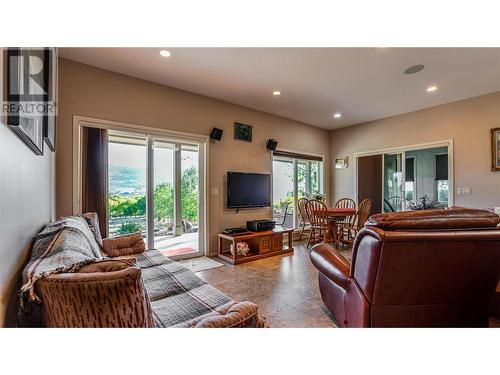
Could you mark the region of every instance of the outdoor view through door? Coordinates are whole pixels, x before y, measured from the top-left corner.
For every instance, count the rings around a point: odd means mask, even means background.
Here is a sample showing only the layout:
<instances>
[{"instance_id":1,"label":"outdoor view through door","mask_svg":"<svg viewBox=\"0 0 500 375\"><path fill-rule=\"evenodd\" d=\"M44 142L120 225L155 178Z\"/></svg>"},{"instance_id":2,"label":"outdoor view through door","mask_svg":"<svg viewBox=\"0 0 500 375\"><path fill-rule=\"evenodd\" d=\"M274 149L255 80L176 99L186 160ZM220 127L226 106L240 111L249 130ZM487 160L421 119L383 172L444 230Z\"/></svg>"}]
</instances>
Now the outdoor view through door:
<instances>
[{"instance_id":1,"label":"outdoor view through door","mask_svg":"<svg viewBox=\"0 0 500 375\"><path fill-rule=\"evenodd\" d=\"M149 248L156 248L166 255L173 257L185 257L201 255L201 238L199 229L200 221L200 192L199 145L148 136L135 135L109 131L109 178L108 191L109 235L114 236L130 233L140 232L147 241ZM147 173L149 164L151 173ZM150 206L152 213L147 213Z\"/></svg>"},{"instance_id":2,"label":"outdoor view through door","mask_svg":"<svg viewBox=\"0 0 500 375\"><path fill-rule=\"evenodd\" d=\"M290 228L297 228L300 224L300 219L297 205L298 199L305 197L310 198L323 199L323 164L320 158L310 157L317 160L308 160L306 155L301 155L301 158L282 155L276 151L273 158L273 216L279 225L283 222L283 227Z\"/></svg>"},{"instance_id":3,"label":"outdoor view through door","mask_svg":"<svg viewBox=\"0 0 500 375\"><path fill-rule=\"evenodd\" d=\"M383 155L383 179L384 211L400 211L404 210L447 207L449 203L448 151L448 146L409 150L400 152L390 153Z\"/></svg>"}]
</instances>

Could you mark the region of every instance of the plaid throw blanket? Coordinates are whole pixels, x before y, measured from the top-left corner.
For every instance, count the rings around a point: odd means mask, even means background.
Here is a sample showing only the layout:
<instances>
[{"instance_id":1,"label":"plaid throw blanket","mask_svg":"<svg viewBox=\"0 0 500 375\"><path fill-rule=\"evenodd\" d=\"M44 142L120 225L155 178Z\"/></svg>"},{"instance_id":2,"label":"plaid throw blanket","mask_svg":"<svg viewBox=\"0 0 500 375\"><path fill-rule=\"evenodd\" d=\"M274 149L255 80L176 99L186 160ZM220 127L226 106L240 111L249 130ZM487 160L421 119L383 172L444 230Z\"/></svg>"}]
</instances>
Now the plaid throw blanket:
<instances>
[{"instance_id":1,"label":"plaid throw blanket","mask_svg":"<svg viewBox=\"0 0 500 375\"><path fill-rule=\"evenodd\" d=\"M28 302L41 302L34 292L34 286L37 280L55 273L73 272L86 264L101 260L102 256L99 248L84 218L77 216L65 217L47 225L40 233L35 236L31 257L23 272L23 285L20 290L20 300L19 323L22 324L23 320L23 315L27 314L27 306Z\"/></svg>"},{"instance_id":2,"label":"plaid throw blanket","mask_svg":"<svg viewBox=\"0 0 500 375\"><path fill-rule=\"evenodd\" d=\"M206 283L188 269L176 262L171 260L156 250L150 250L138 255L136 265L141 268L143 281L150 299L156 327L171 327L209 313L232 301L227 296L217 289Z\"/></svg>"}]
</instances>

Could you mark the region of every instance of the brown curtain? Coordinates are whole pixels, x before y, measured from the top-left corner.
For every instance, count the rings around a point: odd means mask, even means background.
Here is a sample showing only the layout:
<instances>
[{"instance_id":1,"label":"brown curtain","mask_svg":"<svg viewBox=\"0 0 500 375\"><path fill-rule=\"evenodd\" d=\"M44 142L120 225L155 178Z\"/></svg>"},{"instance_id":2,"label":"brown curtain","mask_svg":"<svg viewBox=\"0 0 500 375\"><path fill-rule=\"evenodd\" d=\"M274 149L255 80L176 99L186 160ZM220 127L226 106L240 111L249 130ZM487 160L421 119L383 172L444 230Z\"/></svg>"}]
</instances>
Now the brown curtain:
<instances>
[{"instance_id":1,"label":"brown curtain","mask_svg":"<svg viewBox=\"0 0 500 375\"><path fill-rule=\"evenodd\" d=\"M107 130L103 129L83 127L82 136L82 212L96 212L98 215L100 231L103 237L108 237L107 226L107 203L108 181L108 134Z\"/></svg>"}]
</instances>

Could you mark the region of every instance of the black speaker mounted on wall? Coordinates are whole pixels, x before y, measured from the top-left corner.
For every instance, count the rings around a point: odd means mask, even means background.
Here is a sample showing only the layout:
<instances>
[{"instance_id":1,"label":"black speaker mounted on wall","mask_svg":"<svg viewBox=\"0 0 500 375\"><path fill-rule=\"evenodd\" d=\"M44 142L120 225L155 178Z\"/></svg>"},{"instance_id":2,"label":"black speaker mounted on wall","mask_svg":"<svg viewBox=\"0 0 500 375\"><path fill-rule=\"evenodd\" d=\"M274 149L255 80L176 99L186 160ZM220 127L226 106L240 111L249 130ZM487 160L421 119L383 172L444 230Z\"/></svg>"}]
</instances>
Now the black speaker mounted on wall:
<instances>
[{"instance_id":1,"label":"black speaker mounted on wall","mask_svg":"<svg viewBox=\"0 0 500 375\"><path fill-rule=\"evenodd\" d=\"M273 139L268 139L267 141L266 148L271 151L274 151L276 148L278 143L279 142Z\"/></svg>"},{"instance_id":2,"label":"black speaker mounted on wall","mask_svg":"<svg viewBox=\"0 0 500 375\"><path fill-rule=\"evenodd\" d=\"M223 131L224 130L214 127L211 132L210 134L210 138L217 141L220 141L222 137Z\"/></svg>"}]
</instances>

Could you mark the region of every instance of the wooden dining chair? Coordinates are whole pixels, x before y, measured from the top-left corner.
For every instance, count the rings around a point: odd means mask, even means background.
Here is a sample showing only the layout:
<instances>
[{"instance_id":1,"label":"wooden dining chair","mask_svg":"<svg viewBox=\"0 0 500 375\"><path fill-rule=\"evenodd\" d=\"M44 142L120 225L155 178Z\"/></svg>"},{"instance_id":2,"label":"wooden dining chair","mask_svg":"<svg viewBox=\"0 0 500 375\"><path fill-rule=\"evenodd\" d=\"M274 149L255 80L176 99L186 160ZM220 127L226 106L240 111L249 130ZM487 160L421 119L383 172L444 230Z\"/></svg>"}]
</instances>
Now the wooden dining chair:
<instances>
[{"instance_id":1,"label":"wooden dining chair","mask_svg":"<svg viewBox=\"0 0 500 375\"><path fill-rule=\"evenodd\" d=\"M307 198L300 198L298 201L298 207L300 219L301 220L299 226L301 227L301 231L299 236L299 240L301 240L306 225L310 224L310 222L307 216L306 207L308 200Z\"/></svg>"},{"instance_id":2,"label":"wooden dining chair","mask_svg":"<svg viewBox=\"0 0 500 375\"><path fill-rule=\"evenodd\" d=\"M348 228L347 233L347 239L345 239L346 243L353 245L352 244L358 232L361 230L368 219L371 211L371 206L372 204L370 199L364 199L359 205L356 213L353 219L351 224Z\"/></svg>"},{"instance_id":3,"label":"wooden dining chair","mask_svg":"<svg viewBox=\"0 0 500 375\"><path fill-rule=\"evenodd\" d=\"M322 241L326 239L326 234L328 230L328 218L326 214L318 214L318 211L327 211L327 206L323 202L318 200L312 199L307 202L305 206L306 210L306 214L311 226L308 241L306 247L309 247L314 241L314 243Z\"/></svg>"},{"instance_id":4,"label":"wooden dining chair","mask_svg":"<svg viewBox=\"0 0 500 375\"><path fill-rule=\"evenodd\" d=\"M338 231L337 237L339 242L343 243L347 243L348 235L348 230L352 222L356 215L351 216L347 216L341 221L337 221L337 233ZM356 205L355 201L349 198L342 198L335 203L335 208L341 208L356 209Z\"/></svg>"}]
</instances>

